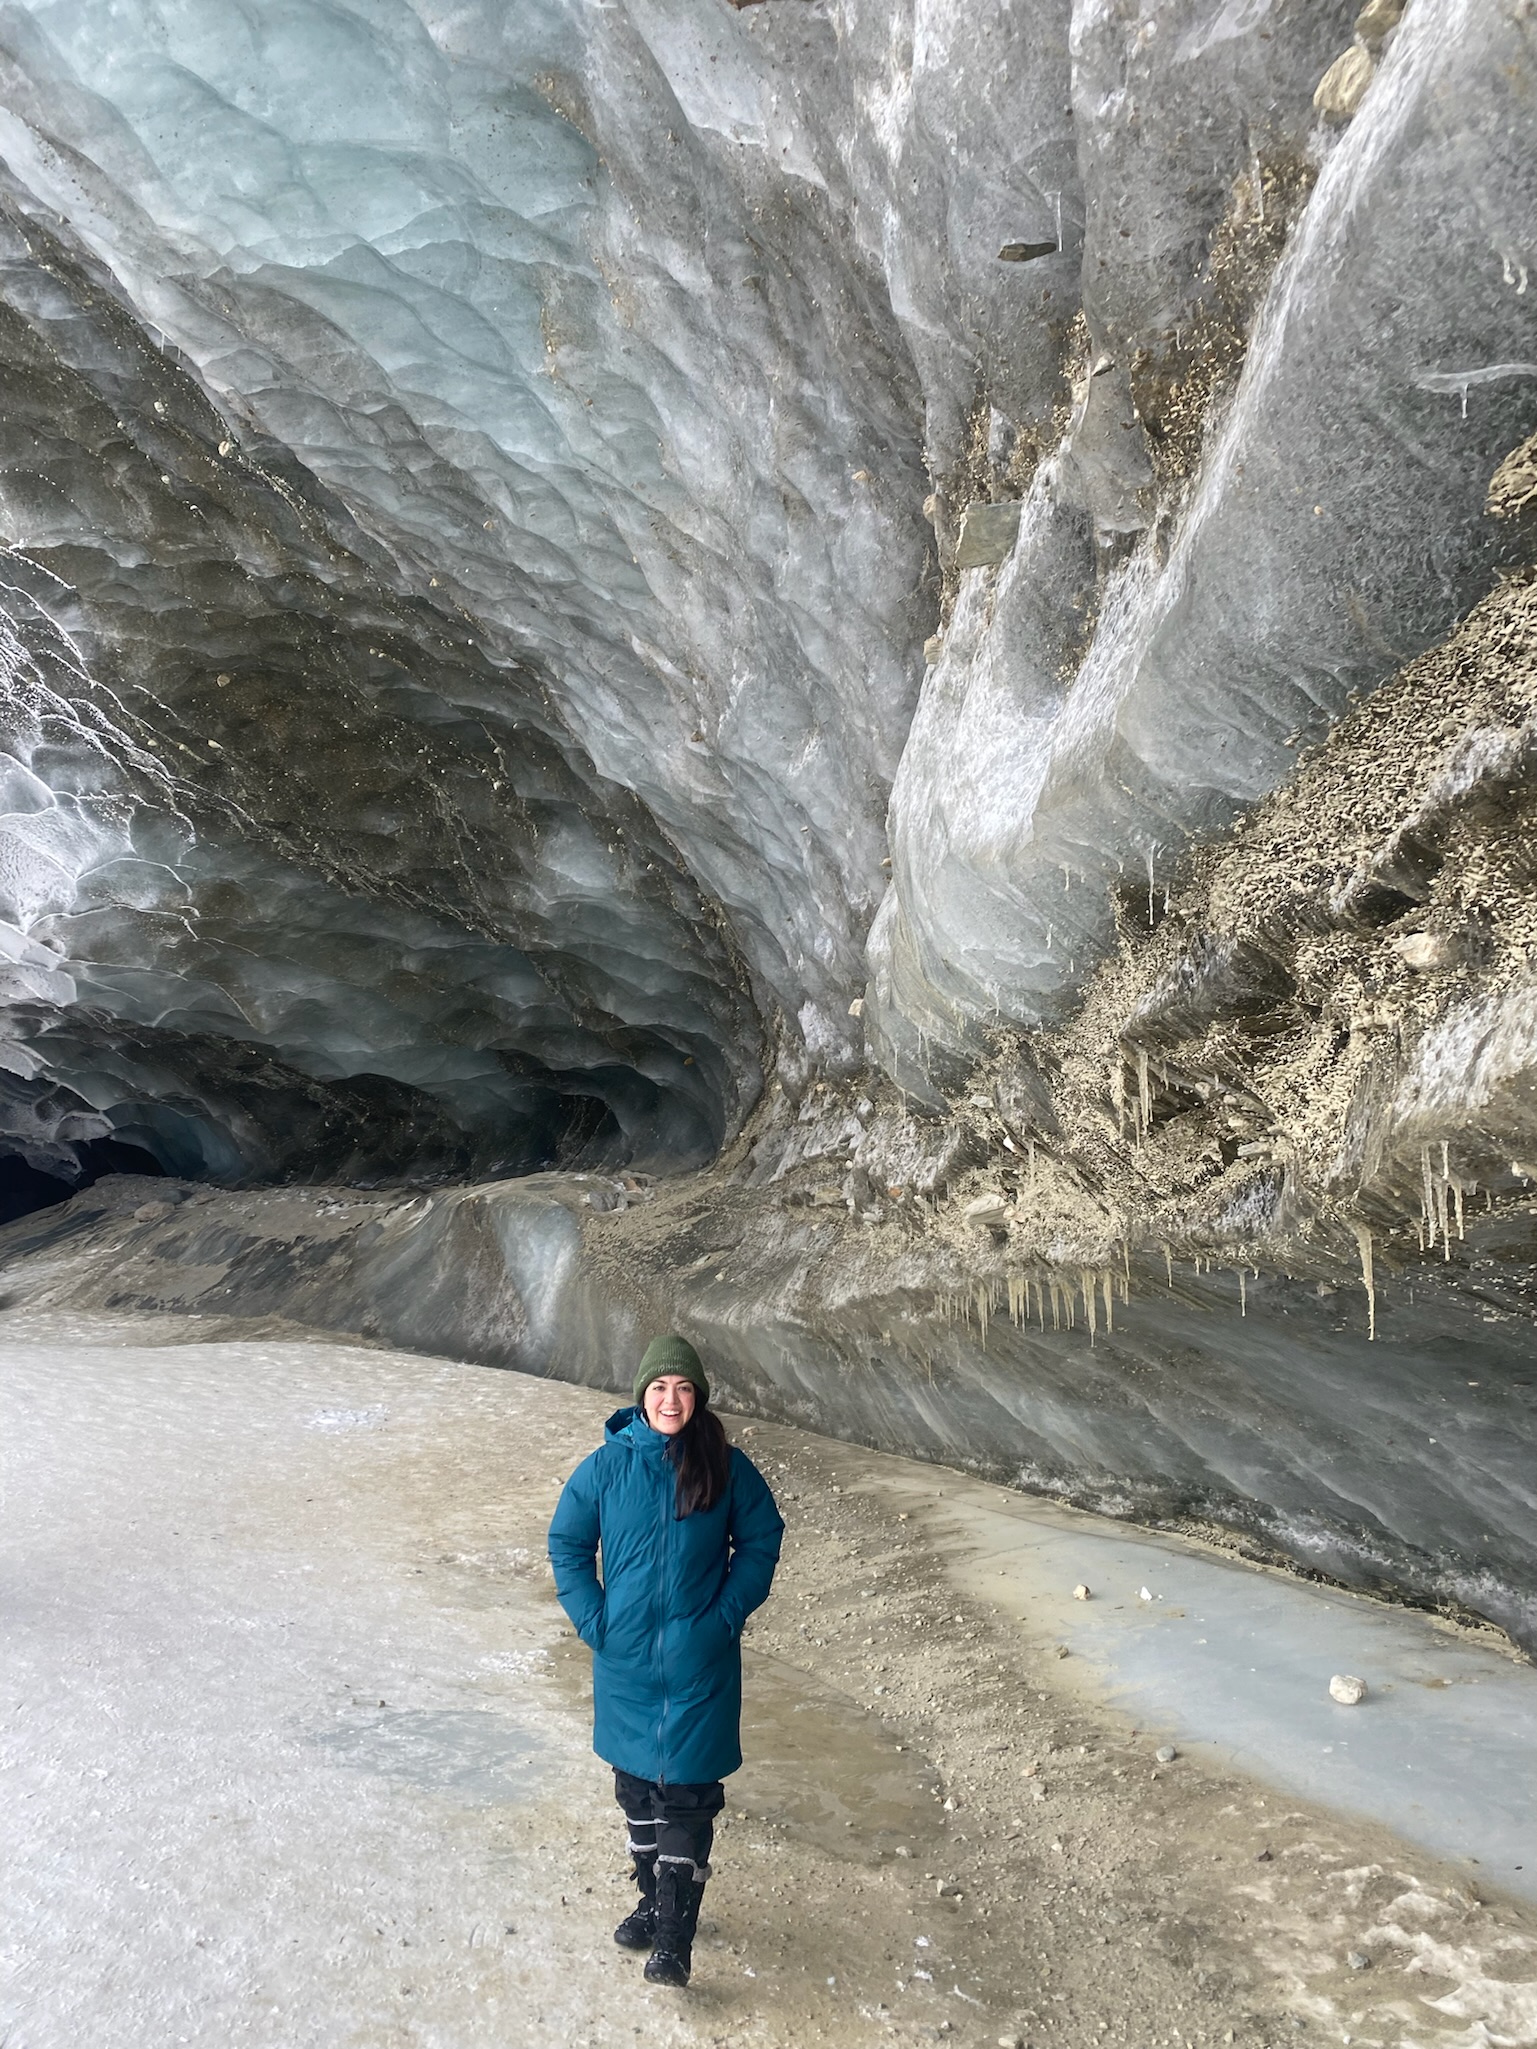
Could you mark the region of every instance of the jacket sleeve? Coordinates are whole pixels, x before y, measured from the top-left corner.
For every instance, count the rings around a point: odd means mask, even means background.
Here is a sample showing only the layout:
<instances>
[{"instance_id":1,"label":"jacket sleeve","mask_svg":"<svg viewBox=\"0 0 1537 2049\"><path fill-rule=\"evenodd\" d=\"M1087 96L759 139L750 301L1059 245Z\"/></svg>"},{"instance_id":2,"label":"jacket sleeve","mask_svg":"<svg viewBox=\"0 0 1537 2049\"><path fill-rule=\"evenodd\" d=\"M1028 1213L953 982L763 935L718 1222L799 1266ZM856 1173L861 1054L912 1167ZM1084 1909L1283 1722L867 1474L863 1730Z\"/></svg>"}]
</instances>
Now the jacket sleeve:
<instances>
[{"instance_id":1,"label":"jacket sleeve","mask_svg":"<svg viewBox=\"0 0 1537 2049\"><path fill-rule=\"evenodd\" d=\"M596 1452L579 1465L562 1490L548 1534L548 1551L554 1573L557 1597L581 1640L594 1650L600 1647L604 1592L595 1567L600 1535Z\"/></svg>"},{"instance_id":2,"label":"jacket sleeve","mask_svg":"<svg viewBox=\"0 0 1537 2049\"><path fill-rule=\"evenodd\" d=\"M746 1455L735 1451L729 1531L731 1555L719 1610L734 1638L739 1635L747 1617L767 1600L780 1553L784 1525L767 1482Z\"/></svg>"}]
</instances>

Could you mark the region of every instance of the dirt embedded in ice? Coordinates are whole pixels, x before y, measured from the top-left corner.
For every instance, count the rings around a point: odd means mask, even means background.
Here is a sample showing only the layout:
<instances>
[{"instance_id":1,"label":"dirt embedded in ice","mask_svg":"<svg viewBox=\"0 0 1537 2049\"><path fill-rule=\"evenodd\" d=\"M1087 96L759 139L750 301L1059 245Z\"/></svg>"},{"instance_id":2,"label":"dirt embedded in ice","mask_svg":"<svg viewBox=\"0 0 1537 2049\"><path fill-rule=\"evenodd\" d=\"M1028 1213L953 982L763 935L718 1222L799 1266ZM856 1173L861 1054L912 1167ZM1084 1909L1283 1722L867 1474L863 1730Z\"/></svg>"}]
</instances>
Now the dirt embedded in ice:
<instances>
[{"instance_id":1,"label":"dirt embedded in ice","mask_svg":"<svg viewBox=\"0 0 1537 2049\"><path fill-rule=\"evenodd\" d=\"M597 1437L609 1397L522 1376L330 1342L168 1343L168 1326L8 1317L0 1337L14 1592L4 1699L14 1829L0 2017L32 2049L105 2039L238 2044L573 2044L776 2045L959 2042L1268 2044L1295 2037L1436 2045L1537 2041L1533 1916L1368 1824L1298 1807L1215 1759L1152 1760L1159 1739L1096 1697L1086 1669L970 1584L978 1547L956 1536L998 1490L767 1425L733 1426L780 1493L790 1531L777 1593L748 1638L749 1768L731 1782L694 1985L685 2001L648 1990L608 1937L628 1898L616 1811L588 1746L584 1658L551 1600L541 1541L562 1477ZM365 1427L314 1429L320 1414L370 1416Z\"/></svg>"}]
</instances>

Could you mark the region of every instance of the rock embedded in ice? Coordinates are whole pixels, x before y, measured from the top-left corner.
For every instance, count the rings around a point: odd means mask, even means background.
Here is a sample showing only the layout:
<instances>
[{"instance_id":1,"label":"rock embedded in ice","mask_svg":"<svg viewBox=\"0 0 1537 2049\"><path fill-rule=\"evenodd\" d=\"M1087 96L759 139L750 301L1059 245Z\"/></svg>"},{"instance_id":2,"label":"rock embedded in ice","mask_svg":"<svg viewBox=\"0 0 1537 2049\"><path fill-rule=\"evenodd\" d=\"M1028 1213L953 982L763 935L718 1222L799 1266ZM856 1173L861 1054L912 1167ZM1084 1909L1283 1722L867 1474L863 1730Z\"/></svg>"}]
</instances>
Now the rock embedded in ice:
<instances>
[{"instance_id":1,"label":"rock embedded in ice","mask_svg":"<svg viewBox=\"0 0 1537 2049\"><path fill-rule=\"evenodd\" d=\"M1154 1753L1156 1763L1165 1765L1175 1761L1179 1753L1173 1745L1162 1745Z\"/></svg>"},{"instance_id":2,"label":"rock embedded in ice","mask_svg":"<svg viewBox=\"0 0 1537 2049\"><path fill-rule=\"evenodd\" d=\"M1091 1597L1091 1589L1085 1583L1079 1583L1073 1589L1073 1599L1080 1601L1088 1601Z\"/></svg>"},{"instance_id":3,"label":"rock embedded in ice","mask_svg":"<svg viewBox=\"0 0 1537 2049\"><path fill-rule=\"evenodd\" d=\"M1340 121L1349 120L1357 111L1375 69L1371 54L1364 44L1356 43L1343 52L1327 70L1315 91L1313 103L1318 112L1329 119Z\"/></svg>"},{"instance_id":4,"label":"rock embedded in ice","mask_svg":"<svg viewBox=\"0 0 1537 2049\"><path fill-rule=\"evenodd\" d=\"M1355 20L1355 33L1374 55L1379 54L1386 40L1403 17L1405 0L1366 0Z\"/></svg>"},{"instance_id":5,"label":"rock embedded in ice","mask_svg":"<svg viewBox=\"0 0 1537 2049\"><path fill-rule=\"evenodd\" d=\"M1366 1682L1357 1676L1336 1674L1329 1681L1329 1695L1336 1703L1349 1706L1357 1705L1365 1698L1368 1690Z\"/></svg>"},{"instance_id":6,"label":"rock embedded in ice","mask_svg":"<svg viewBox=\"0 0 1537 2049\"><path fill-rule=\"evenodd\" d=\"M1394 936L1387 944L1405 965L1419 972L1427 972L1455 963L1462 951L1453 935L1425 932Z\"/></svg>"},{"instance_id":7,"label":"rock embedded in ice","mask_svg":"<svg viewBox=\"0 0 1537 2049\"><path fill-rule=\"evenodd\" d=\"M1007 559L1018 537L1022 506L1018 503L973 503L963 516L955 557L956 570L965 570L994 566Z\"/></svg>"}]
</instances>

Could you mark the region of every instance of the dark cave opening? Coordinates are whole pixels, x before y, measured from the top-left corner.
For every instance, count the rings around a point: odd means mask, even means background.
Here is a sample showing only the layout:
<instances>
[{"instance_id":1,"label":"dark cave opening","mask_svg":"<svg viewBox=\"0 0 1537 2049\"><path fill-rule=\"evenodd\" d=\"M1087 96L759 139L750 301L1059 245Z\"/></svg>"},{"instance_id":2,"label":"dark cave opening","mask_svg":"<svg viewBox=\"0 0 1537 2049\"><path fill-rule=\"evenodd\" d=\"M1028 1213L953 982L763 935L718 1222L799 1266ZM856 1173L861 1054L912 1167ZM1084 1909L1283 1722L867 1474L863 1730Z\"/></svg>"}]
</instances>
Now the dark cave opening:
<instances>
[{"instance_id":1,"label":"dark cave opening","mask_svg":"<svg viewBox=\"0 0 1537 2049\"><path fill-rule=\"evenodd\" d=\"M578 1167L601 1168L624 1156L627 1150L623 1129L611 1105L601 1096L572 1094L562 1100L544 1165L567 1169Z\"/></svg>"},{"instance_id":2,"label":"dark cave opening","mask_svg":"<svg viewBox=\"0 0 1537 2049\"><path fill-rule=\"evenodd\" d=\"M164 1171L158 1160L144 1148L118 1139L104 1138L78 1143L74 1149L82 1170L77 1178L69 1179L35 1167L18 1153L0 1154L0 1225L64 1202L99 1179L111 1174L162 1175Z\"/></svg>"}]
</instances>

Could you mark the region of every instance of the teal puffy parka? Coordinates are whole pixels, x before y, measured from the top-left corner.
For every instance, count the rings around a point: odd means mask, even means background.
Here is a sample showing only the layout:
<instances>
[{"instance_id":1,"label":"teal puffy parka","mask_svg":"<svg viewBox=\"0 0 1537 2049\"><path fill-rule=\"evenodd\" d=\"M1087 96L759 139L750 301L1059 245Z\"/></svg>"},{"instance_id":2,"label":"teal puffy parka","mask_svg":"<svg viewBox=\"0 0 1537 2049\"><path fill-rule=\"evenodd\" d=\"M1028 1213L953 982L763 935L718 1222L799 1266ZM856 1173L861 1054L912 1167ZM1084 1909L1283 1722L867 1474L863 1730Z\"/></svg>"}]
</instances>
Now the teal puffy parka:
<instances>
[{"instance_id":1,"label":"teal puffy parka","mask_svg":"<svg viewBox=\"0 0 1537 2049\"><path fill-rule=\"evenodd\" d=\"M594 1749L604 1761L642 1780L682 1785L719 1780L740 1767L741 1663L739 1637L746 1619L768 1596L785 1528L767 1483L744 1452L731 1448L729 1484L714 1509L676 1516L676 1472L663 1437L632 1407L609 1418L604 1443L575 1470L562 1491L548 1535L559 1602L594 1656ZM594 1562L601 1544L602 1579Z\"/></svg>"}]
</instances>

